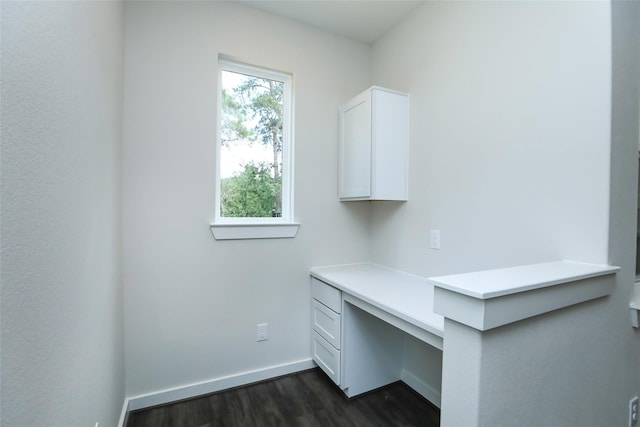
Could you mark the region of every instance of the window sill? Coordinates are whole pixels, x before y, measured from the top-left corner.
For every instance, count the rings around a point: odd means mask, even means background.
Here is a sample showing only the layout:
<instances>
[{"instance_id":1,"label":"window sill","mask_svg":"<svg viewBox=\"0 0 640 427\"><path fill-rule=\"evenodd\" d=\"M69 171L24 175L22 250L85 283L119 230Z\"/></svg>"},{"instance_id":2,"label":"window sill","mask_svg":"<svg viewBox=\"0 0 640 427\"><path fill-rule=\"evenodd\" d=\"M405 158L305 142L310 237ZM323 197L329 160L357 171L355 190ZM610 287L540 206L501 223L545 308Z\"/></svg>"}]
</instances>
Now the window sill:
<instances>
[{"instance_id":1,"label":"window sill","mask_svg":"<svg viewBox=\"0 0 640 427\"><path fill-rule=\"evenodd\" d=\"M211 223L210 228L213 235L216 240L231 240L254 239L266 239L289 238L294 238L300 226L298 223L265 223L237 224Z\"/></svg>"}]
</instances>

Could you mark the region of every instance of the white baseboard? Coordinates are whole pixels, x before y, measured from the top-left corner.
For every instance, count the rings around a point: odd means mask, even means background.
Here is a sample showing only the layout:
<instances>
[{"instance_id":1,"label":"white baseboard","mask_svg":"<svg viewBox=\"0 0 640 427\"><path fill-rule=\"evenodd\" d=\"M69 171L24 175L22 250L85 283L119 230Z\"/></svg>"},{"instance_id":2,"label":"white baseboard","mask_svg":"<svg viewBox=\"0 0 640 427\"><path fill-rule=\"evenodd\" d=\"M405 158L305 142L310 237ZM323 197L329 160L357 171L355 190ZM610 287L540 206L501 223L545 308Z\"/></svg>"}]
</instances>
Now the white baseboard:
<instances>
[{"instance_id":1,"label":"white baseboard","mask_svg":"<svg viewBox=\"0 0 640 427\"><path fill-rule=\"evenodd\" d=\"M129 399L125 398L121 412L120 418L119 420L118 427L125 427L127 421L129 410Z\"/></svg>"},{"instance_id":2,"label":"white baseboard","mask_svg":"<svg viewBox=\"0 0 640 427\"><path fill-rule=\"evenodd\" d=\"M310 358L288 363L213 379L206 381L168 389L128 398L125 401L126 412L151 407L215 392L234 387L250 384L256 382L313 368L317 365ZM124 414L121 418L121 423L124 422ZM125 411L123 407L123 415Z\"/></svg>"},{"instance_id":3,"label":"white baseboard","mask_svg":"<svg viewBox=\"0 0 640 427\"><path fill-rule=\"evenodd\" d=\"M437 407L440 408L441 406L441 395L440 391L436 390L430 386L426 384L419 378L408 371L403 369L401 375L401 380L422 396L428 400Z\"/></svg>"}]
</instances>

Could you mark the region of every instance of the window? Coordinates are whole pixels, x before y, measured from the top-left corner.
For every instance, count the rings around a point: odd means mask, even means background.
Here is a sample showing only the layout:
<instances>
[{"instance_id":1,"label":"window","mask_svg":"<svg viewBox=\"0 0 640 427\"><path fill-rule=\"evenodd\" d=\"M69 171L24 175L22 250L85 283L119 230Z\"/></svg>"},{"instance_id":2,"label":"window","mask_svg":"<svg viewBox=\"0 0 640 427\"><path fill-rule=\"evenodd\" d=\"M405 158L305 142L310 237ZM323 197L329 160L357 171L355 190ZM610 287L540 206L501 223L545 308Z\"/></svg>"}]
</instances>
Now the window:
<instances>
[{"instance_id":1,"label":"window","mask_svg":"<svg viewBox=\"0 0 640 427\"><path fill-rule=\"evenodd\" d=\"M281 73L220 58L219 62L218 125L215 222L212 226L215 238L294 237L298 226L293 224L292 181L292 116L291 75Z\"/></svg>"}]
</instances>

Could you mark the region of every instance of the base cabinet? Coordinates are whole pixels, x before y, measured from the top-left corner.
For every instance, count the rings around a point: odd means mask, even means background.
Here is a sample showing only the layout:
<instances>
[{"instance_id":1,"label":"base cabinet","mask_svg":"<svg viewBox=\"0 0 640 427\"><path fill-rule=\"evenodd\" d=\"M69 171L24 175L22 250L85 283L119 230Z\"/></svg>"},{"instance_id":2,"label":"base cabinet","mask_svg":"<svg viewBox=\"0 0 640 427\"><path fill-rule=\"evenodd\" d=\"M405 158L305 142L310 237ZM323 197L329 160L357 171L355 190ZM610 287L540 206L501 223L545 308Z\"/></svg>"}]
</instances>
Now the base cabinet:
<instances>
[{"instance_id":1,"label":"base cabinet","mask_svg":"<svg viewBox=\"0 0 640 427\"><path fill-rule=\"evenodd\" d=\"M442 329L438 324L439 317L429 311L433 298L432 294L433 288L416 276L406 274L371 264L351 264L335 266L312 268L310 273L311 297L311 312L310 319L312 359L341 390L347 397L351 398L398 381L403 381L421 395L439 407L440 401L442 366Z\"/></svg>"},{"instance_id":2,"label":"base cabinet","mask_svg":"<svg viewBox=\"0 0 640 427\"><path fill-rule=\"evenodd\" d=\"M312 307L312 358L318 365L337 385L341 385L341 341L342 319L341 315L342 307L342 298L339 290L312 277L311 281Z\"/></svg>"}]
</instances>

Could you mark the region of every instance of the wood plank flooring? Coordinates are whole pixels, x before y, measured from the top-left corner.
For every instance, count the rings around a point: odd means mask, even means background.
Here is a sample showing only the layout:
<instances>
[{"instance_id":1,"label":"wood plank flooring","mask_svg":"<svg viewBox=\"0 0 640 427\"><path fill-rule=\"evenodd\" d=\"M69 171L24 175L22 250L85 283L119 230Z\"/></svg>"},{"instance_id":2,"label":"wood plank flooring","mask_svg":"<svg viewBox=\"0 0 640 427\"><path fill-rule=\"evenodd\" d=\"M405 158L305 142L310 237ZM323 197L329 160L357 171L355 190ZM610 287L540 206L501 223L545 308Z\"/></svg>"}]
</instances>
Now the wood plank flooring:
<instances>
[{"instance_id":1,"label":"wood plank flooring","mask_svg":"<svg viewBox=\"0 0 640 427\"><path fill-rule=\"evenodd\" d=\"M278 427L337 426L341 427L388 426L411 426L434 427L440 425L440 410L402 382L398 382L355 398L349 399L317 368L296 374L153 408L130 412L126 427L253 427Z\"/></svg>"}]
</instances>

